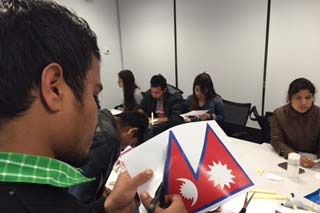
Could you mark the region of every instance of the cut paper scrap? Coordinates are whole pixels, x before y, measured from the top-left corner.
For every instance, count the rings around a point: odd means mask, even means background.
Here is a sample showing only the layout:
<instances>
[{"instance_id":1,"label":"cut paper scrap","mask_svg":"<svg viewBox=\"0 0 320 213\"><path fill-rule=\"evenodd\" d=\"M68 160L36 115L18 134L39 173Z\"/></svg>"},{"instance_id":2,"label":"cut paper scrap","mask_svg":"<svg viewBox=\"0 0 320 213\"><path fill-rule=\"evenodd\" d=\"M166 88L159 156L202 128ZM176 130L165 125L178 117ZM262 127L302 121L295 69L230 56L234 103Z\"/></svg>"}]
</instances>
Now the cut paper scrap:
<instances>
[{"instance_id":1,"label":"cut paper scrap","mask_svg":"<svg viewBox=\"0 0 320 213\"><path fill-rule=\"evenodd\" d=\"M283 178L280 176L273 173L267 173L265 176L266 178L274 181L281 181Z\"/></svg>"},{"instance_id":2,"label":"cut paper scrap","mask_svg":"<svg viewBox=\"0 0 320 213\"><path fill-rule=\"evenodd\" d=\"M229 140L214 120L209 122L195 122L181 125L171 128L139 146L124 156L123 161L131 176L133 176L146 169L152 169L154 172L154 176L150 181L139 188L139 191L147 191L153 196L156 189L163 180L168 194L180 194L184 202L188 212L205 212L220 205L240 192L249 190L253 184L251 180L224 145L223 142ZM141 213L146 212L145 208L140 208Z\"/></svg>"},{"instance_id":3,"label":"cut paper scrap","mask_svg":"<svg viewBox=\"0 0 320 213\"><path fill-rule=\"evenodd\" d=\"M256 173L260 176L262 176L264 172L264 170L260 168L259 167L256 171Z\"/></svg>"}]
</instances>

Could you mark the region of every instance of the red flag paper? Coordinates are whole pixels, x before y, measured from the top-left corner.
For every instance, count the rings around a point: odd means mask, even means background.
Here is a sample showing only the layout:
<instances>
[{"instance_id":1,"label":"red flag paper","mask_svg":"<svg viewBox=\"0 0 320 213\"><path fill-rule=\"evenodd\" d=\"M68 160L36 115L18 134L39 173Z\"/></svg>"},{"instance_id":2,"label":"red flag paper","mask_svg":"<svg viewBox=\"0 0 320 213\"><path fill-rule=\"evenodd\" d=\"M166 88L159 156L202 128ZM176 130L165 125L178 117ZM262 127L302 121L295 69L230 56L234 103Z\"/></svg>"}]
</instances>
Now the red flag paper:
<instances>
[{"instance_id":1,"label":"red flag paper","mask_svg":"<svg viewBox=\"0 0 320 213\"><path fill-rule=\"evenodd\" d=\"M168 194L180 194L183 199L188 212L197 212L214 205L219 202L253 185L252 182L240 166L222 143L210 126L207 124L205 139L199 163L196 171L194 171L189 161L172 131L170 133L169 138L167 158L165 169L165 175L164 180ZM199 141L189 141L189 143L199 143Z\"/></svg>"}]
</instances>

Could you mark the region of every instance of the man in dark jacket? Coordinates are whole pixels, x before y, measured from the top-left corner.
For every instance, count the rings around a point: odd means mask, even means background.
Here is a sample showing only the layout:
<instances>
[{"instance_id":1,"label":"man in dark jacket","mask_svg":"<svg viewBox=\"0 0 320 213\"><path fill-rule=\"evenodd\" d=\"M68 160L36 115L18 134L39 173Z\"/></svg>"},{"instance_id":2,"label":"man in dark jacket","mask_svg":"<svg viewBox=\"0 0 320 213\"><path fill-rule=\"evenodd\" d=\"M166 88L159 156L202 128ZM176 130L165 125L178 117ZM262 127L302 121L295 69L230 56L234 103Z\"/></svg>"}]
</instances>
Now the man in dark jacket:
<instances>
[{"instance_id":1,"label":"man in dark jacket","mask_svg":"<svg viewBox=\"0 0 320 213\"><path fill-rule=\"evenodd\" d=\"M141 103L141 108L149 117L154 119L150 121L153 126L153 136L169 128L178 124L182 124L183 120L180 116L182 112L183 108L183 100L181 92L176 89L172 87L168 87L166 79L161 75L160 74L152 76L150 83L151 88L145 94Z\"/></svg>"},{"instance_id":2,"label":"man in dark jacket","mask_svg":"<svg viewBox=\"0 0 320 213\"><path fill-rule=\"evenodd\" d=\"M108 109L99 110L98 119L99 120L96 132L91 145L89 155L89 160L85 165L81 167L83 174L87 177L96 179L94 181L77 185L68 190L83 203L92 203L99 202L99 200L104 193L105 188L105 184L119 155L120 149L122 150L127 146L136 146L143 142L144 135L148 127L148 119L145 114L137 111L129 111L113 116Z\"/></svg>"}]
</instances>

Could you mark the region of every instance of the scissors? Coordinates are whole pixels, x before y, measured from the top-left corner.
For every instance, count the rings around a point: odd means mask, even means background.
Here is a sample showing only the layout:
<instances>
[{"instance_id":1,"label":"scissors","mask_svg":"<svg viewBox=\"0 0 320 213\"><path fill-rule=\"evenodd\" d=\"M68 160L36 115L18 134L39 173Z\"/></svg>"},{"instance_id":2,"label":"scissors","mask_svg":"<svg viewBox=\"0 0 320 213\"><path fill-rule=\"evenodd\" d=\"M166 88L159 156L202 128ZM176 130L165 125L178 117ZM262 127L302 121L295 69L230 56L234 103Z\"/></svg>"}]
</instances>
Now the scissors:
<instances>
[{"instance_id":1,"label":"scissors","mask_svg":"<svg viewBox=\"0 0 320 213\"><path fill-rule=\"evenodd\" d=\"M154 213L155 210L158 205L162 208L167 208L168 206L165 199L165 187L163 182L161 182L155 193L154 197L151 202L147 210L148 210L148 213Z\"/></svg>"},{"instance_id":2,"label":"scissors","mask_svg":"<svg viewBox=\"0 0 320 213\"><path fill-rule=\"evenodd\" d=\"M163 170L163 178L156 191L154 197L149 205L149 206L147 209L148 213L154 213L155 210L158 205L162 208L167 208L169 205L169 203L167 203L165 197L166 193L166 189L164 181L165 174L166 168L167 158L168 152L167 154L168 147L165 151L165 162Z\"/></svg>"},{"instance_id":3,"label":"scissors","mask_svg":"<svg viewBox=\"0 0 320 213\"><path fill-rule=\"evenodd\" d=\"M253 197L255 193L254 191L253 193L249 198L248 200L248 193L247 191L246 196L244 202L243 207L240 211L239 213L245 213L247 208Z\"/></svg>"}]
</instances>

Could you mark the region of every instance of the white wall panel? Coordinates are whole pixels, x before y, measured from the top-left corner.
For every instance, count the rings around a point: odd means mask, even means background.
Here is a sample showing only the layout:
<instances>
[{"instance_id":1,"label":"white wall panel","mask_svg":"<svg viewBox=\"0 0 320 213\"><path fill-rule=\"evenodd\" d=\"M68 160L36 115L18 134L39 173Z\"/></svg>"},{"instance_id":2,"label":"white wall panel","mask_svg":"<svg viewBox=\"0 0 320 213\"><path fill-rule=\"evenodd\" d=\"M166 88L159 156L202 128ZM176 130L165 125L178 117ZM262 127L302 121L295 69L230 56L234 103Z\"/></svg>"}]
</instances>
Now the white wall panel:
<instances>
[{"instance_id":1,"label":"white wall panel","mask_svg":"<svg viewBox=\"0 0 320 213\"><path fill-rule=\"evenodd\" d=\"M143 91L150 87L150 78L154 75L160 73L167 79L168 83L175 84L175 73L174 69L175 65L174 58L174 37L173 0L119 0L121 31L121 38L123 50L123 56L124 68L130 69L134 72L138 86L139 85Z\"/></svg>"},{"instance_id":2,"label":"white wall panel","mask_svg":"<svg viewBox=\"0 0 320 213\"><path fill-rule=\"evenodd\" d=\"M288 87L291 81L299 77L305 77L312 81L319 90L320 88L320 20L320 1L316 0L273 0L271 7L270 33L269 48L269 54L266 90L266 110L271 111L280 106L286 103L286 98ZM319 104L319 95L317 95L317 101Z\"/></svg>"},{"instance_id":3,"label":"white wall panel","mask_svg":"<svg viewBox=\"0 0 320 213\"><path fill-rule=\"evenodd\" d=\"M178 46L178 75L179 87L185 91L186 95L191 94L193 81L196 75L206 70L212 77L216 91L226 99L238 102L250 102L260 110L261 109L263 68L265 37L266 20L267 14L267 1L241 0L177 0L177 24Z\"/></svg>"},{"instance_id":4,"label":"white wall panel","mask_svg":"<svg viewBox=\"0 0 320 213\"><path fill-rule=\"evenodd\" d=\"M78 0L55 0L59 3L76 12L76 14L84 18L89 24L92 30L96 33L98 40L98 45L101 51L102 60L101 65L101 78L104 88L102 92L99 96L102 108L111 108L121 102L122 92L118 87L117 82L118 79L117 74L121 67L120 43L119 26L118 17L117 0L96 0L92 1ZM105 49L110 49L110 54L108 55L104 54Z\"/></svg>"}]
</instances>

